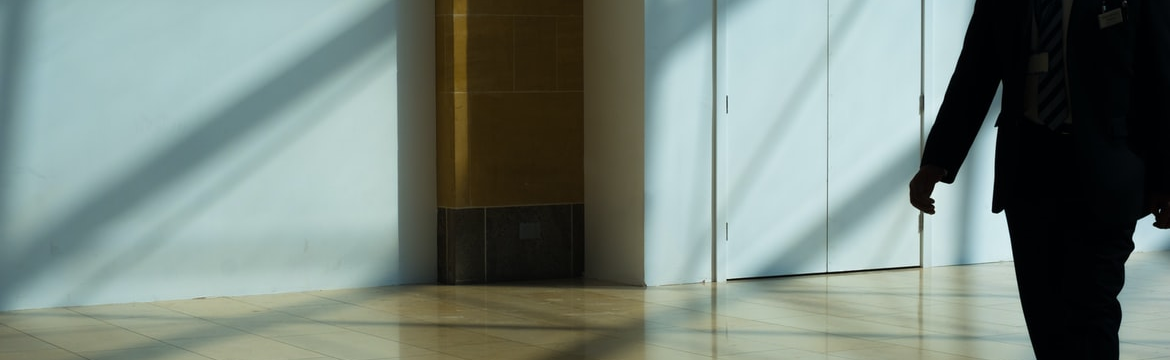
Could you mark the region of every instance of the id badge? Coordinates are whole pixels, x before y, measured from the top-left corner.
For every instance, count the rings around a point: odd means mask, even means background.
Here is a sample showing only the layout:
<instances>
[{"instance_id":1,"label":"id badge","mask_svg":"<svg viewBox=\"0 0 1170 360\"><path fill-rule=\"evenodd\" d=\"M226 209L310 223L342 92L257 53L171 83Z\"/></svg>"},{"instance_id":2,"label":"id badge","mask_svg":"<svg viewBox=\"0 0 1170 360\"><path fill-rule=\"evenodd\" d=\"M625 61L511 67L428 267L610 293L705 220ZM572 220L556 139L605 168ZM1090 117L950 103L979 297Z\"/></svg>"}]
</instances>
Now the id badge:
<instances>
[{"instance_id":1,"label":"id badge","mask_svg":"<svg viewBox=\"0 0 1170 360\"><path fill-rule=\"evenodd\" d=\"M1124 13L1122 9L1118 8L1103 13L1098 16L1099 25L1100 29L1104 29L1123 23L1125 20Z\"/></svg>"}]
</instances>

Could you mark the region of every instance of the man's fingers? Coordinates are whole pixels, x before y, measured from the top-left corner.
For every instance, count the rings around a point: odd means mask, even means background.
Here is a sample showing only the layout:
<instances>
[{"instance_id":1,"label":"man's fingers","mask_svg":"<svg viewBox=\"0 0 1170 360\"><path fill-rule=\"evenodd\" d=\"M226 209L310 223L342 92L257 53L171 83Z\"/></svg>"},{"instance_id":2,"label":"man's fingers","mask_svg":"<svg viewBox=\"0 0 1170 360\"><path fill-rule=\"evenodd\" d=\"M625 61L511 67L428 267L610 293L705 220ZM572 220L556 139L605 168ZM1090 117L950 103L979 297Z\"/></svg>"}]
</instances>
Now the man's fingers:
<instances>
[{"instance_id":1,"label":"man's fingers","mask_svg":"<svg viewBox=\"0 0 1170 360\"><path fill-rule=\"evenodd\" d=\"M1170 229L1170 219L1156 219L1156 220L1153 225L1155 227L1161 229Z\"/></svg>"},{"instance_id":2,"label":"man's fingers","mask_svg":"<svg viewBox=\"0 0 1170 360\"><path fill-rule=\"evenodd\" d=\"M928 214L935 214L935 209L934 205L935 200L930 197L933 192L934 183L926 180L926 185L919 181L912 181L910 188L910 203L916 208Z\"/></svg>"},{"instance_id":3,"label":"man's fingers","mask_svg":"<svg viewBox=\"0 0 1170 360\"><path fill-rule=\"evenodd\" d=\"M1170 204L1160 204L1155 206L1153 213L1155 218L1155 223L1153 224L1156 228L1163 229L1170 229Z\"/></svg>"},{"instance_id":4,"label":"man's fingers","mask_svg":"<svg viewBox=\"0 0 1170 360\"><path fill-rule=\"evenodd\" d=\"M928 199L928 202L920 202L917 204L913 204L916 208L928 214L935 214L935 208L933 204L934 200L932 199Z\"/></svg>"},{"instance_id":5,"label":"man's fingers","mask_svg":"<svg viewBox=\"0 0 1170 360\"><path fill-rule=\"evenodd\" d=\"M930 165L923 165L911 180L909 185L910 199L911 204L916 208L928 214L934 214L935 210L934 201L931 197L936 184L946 175L946 170L936 166Z\"/></svg>"},{"instance_id":6,"label":"man's fingers","mask_svg":"<svg viewBox=\"0 0 1170 360\"><path fill-rule=\"evenodd\" d=\"M935 210L933 203L936 201L928 196L930 195L925 195L919 192L912 191L911 198L911 205L920 210L929 214L934 214Z\"/></svg>"}]
</instances>

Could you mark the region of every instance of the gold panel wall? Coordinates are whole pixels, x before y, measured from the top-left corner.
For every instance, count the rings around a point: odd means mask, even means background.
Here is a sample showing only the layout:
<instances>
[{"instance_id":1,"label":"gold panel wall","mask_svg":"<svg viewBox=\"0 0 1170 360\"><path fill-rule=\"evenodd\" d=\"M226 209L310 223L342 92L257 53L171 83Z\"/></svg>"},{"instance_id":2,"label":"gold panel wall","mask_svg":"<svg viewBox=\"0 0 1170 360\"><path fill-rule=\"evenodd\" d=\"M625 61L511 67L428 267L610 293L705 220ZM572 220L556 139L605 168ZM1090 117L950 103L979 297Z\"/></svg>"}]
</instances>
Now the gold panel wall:
<instances>
[{"instance_id":1,"label":"gold panel wall","mask_svg":"<svg viewBox=\"0 0 1170 360\"><path fill-rule=\"evenodd\" d=\"M456 208L582 203L583 199L583 48L582 0L437 0L436 5L436 37L438 98L437 125L439 207Z\"/></svg>"}]
</instances>

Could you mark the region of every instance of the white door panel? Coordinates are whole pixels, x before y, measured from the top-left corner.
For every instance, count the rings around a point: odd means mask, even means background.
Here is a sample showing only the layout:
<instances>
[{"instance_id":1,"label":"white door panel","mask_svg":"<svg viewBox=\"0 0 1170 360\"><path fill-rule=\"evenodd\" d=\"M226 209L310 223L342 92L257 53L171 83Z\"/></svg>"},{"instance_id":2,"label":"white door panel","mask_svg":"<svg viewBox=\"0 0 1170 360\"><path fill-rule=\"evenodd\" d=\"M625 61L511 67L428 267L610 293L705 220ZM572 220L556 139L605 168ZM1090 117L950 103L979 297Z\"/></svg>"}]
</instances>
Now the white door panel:
<instances>
[{"instance_id":1,"label":"white door panel","mask_svg":"<svg viewBox=\"0 0 1170 360\"><path fill-rule=\"evenodd\" d=\"M720 0L723 54L721 79L727 91L726 114L720 114L724 131L720 157L726 167L721 181L727 215L727 277L738 278L824 272L826 268L826 92L827 78L826 38L827 8L823 2L788 0Z\"/></svg>"},{"instance_id":2,"label":"white door panel","mask_svg":"<svg viewBox=\"0 0 1170 360\"><path fill-rule=\"evenodd\" d=\"M829 220L828 231L829 247L828 268L829 272L912 266L919 265L918 211L909 205L906 196L906 183L917 168L920 131L919 98L921 91L921 0L830 0L829 4L828 187Z\"/></svg>"},{"instance_id":3,"label":"white door panel","mask_svg":"<svg viewBox=\"0 0 1170 360\"><path fill-rule=\"evenodd\" d=\"M920 121L918 113L921 59L920 0L831 0L827 2L787 0L718 0L718 77L720 101L717 122L717 216L725 232L719 238L721 278L745 278L919 265L917 212L905 202L904 186L917 164Z\"/></svg>"}]
</instances>

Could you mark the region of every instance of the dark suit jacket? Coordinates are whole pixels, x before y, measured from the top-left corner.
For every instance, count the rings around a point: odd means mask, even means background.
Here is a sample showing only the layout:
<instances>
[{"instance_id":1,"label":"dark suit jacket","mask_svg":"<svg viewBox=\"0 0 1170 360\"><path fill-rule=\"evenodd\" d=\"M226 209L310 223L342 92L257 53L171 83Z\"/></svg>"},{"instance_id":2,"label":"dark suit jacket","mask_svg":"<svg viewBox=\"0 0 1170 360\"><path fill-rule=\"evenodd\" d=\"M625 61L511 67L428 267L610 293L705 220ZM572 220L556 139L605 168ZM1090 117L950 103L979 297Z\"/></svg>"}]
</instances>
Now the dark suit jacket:
<instances>
[{"instance_id":1,"label":"dark suit jacket","mask_svg":"<svg viewBox=\"0 0 1170 360\"><path fill-rule=\"evenodd\" d=\"M1165 191L1170 183L1170 12L1170 0L1127 0L1125 23L1104 29L1099 28L1100 0L1072 0L1066 42L1069 91L1073 121L1074 152L1079 193L1090 201L1088 205L1103 215L1136 219L1146 214L1143 198L1146 191ZM1018 153L1024 124L1024 81L1031 51L1031 0L977 0L957 65L935 123L927 139L921 163L942 166L949 172L943 182L952 183L986 115L999 83L1003 83L1002 110L996 122L997 134L993 211L998 212L1030 194L1017 193L1014 185L1025 180L1016 176L1021 165L1013 154ZM1122 0L1108 0L1109 9L1122 6Z\"/></svg>"}]
</instances>

